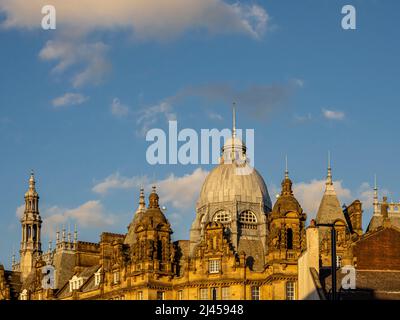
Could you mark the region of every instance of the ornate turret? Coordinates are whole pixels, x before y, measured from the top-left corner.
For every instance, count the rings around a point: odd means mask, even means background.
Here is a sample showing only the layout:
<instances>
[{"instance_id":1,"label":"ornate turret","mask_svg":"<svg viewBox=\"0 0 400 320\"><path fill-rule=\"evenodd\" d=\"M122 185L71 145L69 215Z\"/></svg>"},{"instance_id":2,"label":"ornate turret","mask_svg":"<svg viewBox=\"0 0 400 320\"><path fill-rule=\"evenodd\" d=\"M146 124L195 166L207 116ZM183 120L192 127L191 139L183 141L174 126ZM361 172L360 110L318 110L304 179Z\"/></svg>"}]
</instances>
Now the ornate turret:
<instances>
[{"instance_id":1,"label":"ornate turret","mask_svg":"<svg viewBox=\"0 0 400 320\"><path fill-rule=\"evenodd\" d=\"M149 204L147 210L139 213L134 221L134 225L130 227L130 230L126 238L125 243L130 243L132 258L137 271L150 272L159 272L167 274L171 274L174 269L174 262L172 257L174 250L171 240L172 229L168 221L161 210L159 204L159 197L156 191L156 187L154 186L149 198ZM141 197L139 206L142 210L143 200ZM131 227L134 233L128 240L128 236L130 236Z\"/></svg>"},{"instance_id":2,"label":"ornate turret","mask_svg":"<svg viewBox=\"0 0 400 320\"><path fill-rule=\"evenodd\" d=\"M303 211L299 203L295 197L294 198L292 187L293 183L289 177L289 172L286 166L285 176L281 184L282 189L280 194L273 208L272 213L273 216L277 216L284 215L290 211L295 212L301 213L302 215Z\"/></svg>"},{"instance_id":3,"label":"ornate turret","mask_svg":"<svg viewBox=\"0 0 400 320\"><path fill-rule=\"evenodd\" d=\"M158 225L161 224L168 225L169 227L169 223L161 210L159 206L159 197L157 193L156 192L156 188L154 185L152 188L152 192L149 197L149 202L148 209L142 215L140 220L138 220L138 223L145 225L149 228L154 228Z\"/></svg>"},{"instance_id":4,"label":"ornate turret","mask_svg":"<svg viewBox=\"0 0 400 320\"><path fill-rule=\"evenodd\" d=\"M127 244L133 244L135 237L135 229L137 225L137 222L141 220L142 216L146 210L146 206L144 190L143 186L140 190L139 203L137 210L135 212L132 220L128 227L128 232L125 238L124 243Z\"/></svg>"},{"instance_id":5,"label":"ornate turret","mask_svg":"<svg viewBox=\"0 0 400 320\"><path fill-rule=\"evenodd\" d=\"M25 194L25 208L24 213L21 219L22 235L20 250L20 267L22 279L25 279L29 274L34 266L36 258L41 255L41 224L42 222L39 211L39 196L36 190L36 183L34 173L32 170L29 180L29 186L28 190Z\"/></svg>"},{"instance_id":6,"label":"ornate turret","mask_svg":"<svg viewBox=\"0 0 400 320\"><path fill-rule=\"evenodd\" d=\"M287 165L287 158L286 160L286 168L284 178L281 184L282 188L281 192L273 208L271 218L269 238L269 261L284 261L297 259L305 245L305 227L306 215L295 197L294 198L292 187L292 181L290 180Z\"/></svg>"}]
</instances>

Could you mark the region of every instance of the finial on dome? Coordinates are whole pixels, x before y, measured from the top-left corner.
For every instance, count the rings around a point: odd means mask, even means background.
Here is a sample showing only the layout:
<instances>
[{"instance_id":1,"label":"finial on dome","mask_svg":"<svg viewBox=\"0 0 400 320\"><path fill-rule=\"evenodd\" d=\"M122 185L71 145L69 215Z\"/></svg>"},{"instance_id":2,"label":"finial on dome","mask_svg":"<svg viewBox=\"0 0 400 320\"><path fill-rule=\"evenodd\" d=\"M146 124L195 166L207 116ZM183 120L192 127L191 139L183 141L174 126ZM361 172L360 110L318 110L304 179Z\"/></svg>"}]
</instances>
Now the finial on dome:
<instances>
[{"instance_id":1,"label":"finial on dome","mask_svg":"<svg viewBox=\"0 0 400 320\"><path fill-rule=\"evenodd\" d=\"M32 168L31 171L29 181L29 189L31 190L35 190L35 178L34 171Z\"/></svg>"}]
</instances>

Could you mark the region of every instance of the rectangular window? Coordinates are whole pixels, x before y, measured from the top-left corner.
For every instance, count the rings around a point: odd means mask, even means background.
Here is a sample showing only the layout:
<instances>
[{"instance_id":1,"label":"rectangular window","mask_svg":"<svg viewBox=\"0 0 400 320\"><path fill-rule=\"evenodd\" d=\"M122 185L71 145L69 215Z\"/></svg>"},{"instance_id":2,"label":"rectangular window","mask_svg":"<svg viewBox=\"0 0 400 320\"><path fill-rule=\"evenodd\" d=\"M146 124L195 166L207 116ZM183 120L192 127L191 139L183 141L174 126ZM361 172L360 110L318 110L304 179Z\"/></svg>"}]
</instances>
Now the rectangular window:
<instances>
[{"instance_id":1,"label":"rectangular window","mask_svg":"<svg viewBox=\"0 0 400 320\"><path fill-rule=\"evenodd\" d=\"M142 291L138 291L137 294L137 300L143 300L143 292Z\"/></svg>"},{"instance_id":2,"label":"rectangular window","mask_svg":"<svg viewBox=\"0 0 400 320\"><path fill-rule=\"evenodd\" d=\"M177 296L177 300L183 300L183 290L179 290L181 291L178 291Z\"/></svg>"},{"instance_id":3,"label":"rectangular window","mask_svg":"<svg viewBox=\"0 0 400 320\"><path fill-rule=\"evenodd\" d=\"M165 300L165 292L161 291L158 291L157 294L157 300Z\"/></svg>"},{"instance_id":4,"label":"rectangular window","mask_svg":"<svg viewBox=\"0 0 400 320\"><path fill-rule=\"evenodd\" d=\"M286 300L295 300L295 286L294 282L288 281L286 284Z\"/></svg>"},{"instance_id":5,"label":"rectangular window","mask_svg":"<svg viewBox=\"0 0 400 320\"><path fill-rule=\"evenodd\" d=\"M220 260L209 260L209 273L219 273L220 271Z\"/></svg>"},{"instance_id":6,"label":"rectangular window","mask_svg":"<svg viewBox=\"0 0 400 320\"><path fill-rule=\"evenodd\" d=\"M200 300L208 300L208 288L201 288L200 291Z\"/></svg>"},{"instance_id":7,"label":"rectangular window","mask_svg":"<svg viewBox=\"0 0 400 320\"><path fill-rule=\"evenodd\" d=\"M342 264L342 260L340 256L336 256L336 266L337 268L341 268Z\"/></svg>"},{"instance_id":8,"label":"rectangular window","mask_svg":"<svg viewBox=\"0 0 400 320\"><path fill-rule=\"evenodd\" d=\"M113 282L114 284L118 284L120 280L120 275L118 271L115 271L113 274Z\"/></svg>"},{"instance_id":9,"label":"rectangular window","mask_svg":"<svg viewBox=\"0 0 400 320\"><path fill-rule=\"evenodd\" d=\"M228 287L222 287L222 300L230 300L230 288Z\"/></svg>"},{"instance_id":10,"label":"rectangular window","mask_svg":"<svg viewBox=\"0 0 400 320\"><path fill-rule=\"evenodd\" d=\"M260 300L260 288L258 286L254 286L252 287L251 288L251 296L252 300Z\"/></svg>"}]
</instances>

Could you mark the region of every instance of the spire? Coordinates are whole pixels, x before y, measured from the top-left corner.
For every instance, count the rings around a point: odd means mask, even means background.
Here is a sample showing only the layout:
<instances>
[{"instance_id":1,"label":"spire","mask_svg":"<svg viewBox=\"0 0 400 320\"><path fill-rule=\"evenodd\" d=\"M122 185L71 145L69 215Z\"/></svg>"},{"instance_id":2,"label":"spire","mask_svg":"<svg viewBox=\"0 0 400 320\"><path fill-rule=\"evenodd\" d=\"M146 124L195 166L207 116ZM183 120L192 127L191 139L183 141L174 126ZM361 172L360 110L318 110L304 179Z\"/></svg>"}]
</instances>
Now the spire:
<instances>
[{"instance_id":1,"label":"spire","mask_svg":"<svg viewBox=\"0 0 400 320\"><path fill-rule=\"evenodd\" d=\"M29 181L29 190L32 191L36 191L35 188L35 182L36 184L35 180L34 171L32 168Z\"/></svg>"},{"instance_id":2,"label":"spire","mask_svg":"<svg viewBox=\"0 0 400 320\"><path fill-rule=\"evenodd\" d=\"M379 205L378 193L377 180L377 176L375 173L374 178L374 189L373 206L373 215L375 215L375 216L380 214Z\"/></svg>"},{"instance_id":3,"label":"spire","mask_svg":"<svg viewBox=\"0 0 400 320\"><path fill-rule=\"evenodd\" d=\"M284 180L283 180L281 185L282 187L281 196L288 196L293 195L292 186L292 182L289 177L288 164L288 160L286 155L285 158L285 171Z\"/></svg>"},{"instance_id":4,"label":"spire","mask_svg":"<svg viewBox=\"0 0 400 320\"><path fill-rule=\"evenodd\" d=\"M333 185L332 173L331 164L331 155L328 151L328 171L326 181L326 188L319 207L316 218L316 223L332 223L339 219L345 222L346 220L343 213L343 209L341 206Z\"/></svg>"},{"instance_id":5,"label":"spire","mask_svg":"<svg viewBox=\"0 0 400 320\"><path fill-rule=\"evenodd\" d=\"M288 164L288 158L286 154L285 159L285 179L289 179Z\"/></svg>"},{"instance_id":6,"label":"spire","mask_svg":"<svg viewBox=\"0 0 400 320\"><path fill-rule=\"evenodd\" d=\"M136 213L143 212L146 210L145 196L144 192L144 188L142 186L140 190L139 204L138 208L136 212Z\"/></svg>"},{"instance_id":7,"label":"spire","mask_svg":"<svg viewBox=\"0 0 400 320\"><path fill-rule=\"evenodd\" d=\"M12 261L12 266L13 268L16 263L15 247L13 244L13 248Z\"/></svg>"},{"instance_id":8,"label":"spire","mask_svg":"<svg viewBox=\"0 0 400 320\"><path fill-rule=\"evenodd\" d=\"M326 188L325 193L328 194L336 194L333 185L332 173L331 164L331 155L329 150L328 152L328 167L327 171Z\"/></svg>"},{"instance_id":9,"label":"spire","mask_svg":"<svg viewBox=\"0 0 400 320\"><path fill-rule=\"evenodd\" d=\"M236 102L233 102L233 116L232 131L232 135L233 141L236 137Z\"/></svg>"},{"instance_id":10,"label":"spire","mask_svg":"<svg viewBox=\"0 0 400 320\"><path fill-rule=\"evenodd\" d=\"M58 245L60 241L60 232L58 228L58 227L57 225L56 234L56 245Z\"/></svg>"},{"instance_id":11,"label":"spire","mask_svg":"<svg viewBox=\"0 0 400 320\"><path fill-rule=\"evenodd\" d=\"M76 244L78 240L78 236L77 225L76 223L74 226L74 244Z\"/></svg>"},{"instance_id":12,"label":"spire","mask_svg":"<svg viewBox=\"0 0 400 320\"><path fill-rule=\"evenodd\" d=\"M68 243L71 243L71 232L70 223L68 223Z\"/></svg>"},{"instance_id":13,"label":"spire","mask_svg":"<svg viewBox=\"0 0 400 320\"><path fill-rule=\"evenodd\" d=\"M62 242L65 242L66 240L66 234L65 225L63 225L62 230Z\"/></svg>"}]
</instances>

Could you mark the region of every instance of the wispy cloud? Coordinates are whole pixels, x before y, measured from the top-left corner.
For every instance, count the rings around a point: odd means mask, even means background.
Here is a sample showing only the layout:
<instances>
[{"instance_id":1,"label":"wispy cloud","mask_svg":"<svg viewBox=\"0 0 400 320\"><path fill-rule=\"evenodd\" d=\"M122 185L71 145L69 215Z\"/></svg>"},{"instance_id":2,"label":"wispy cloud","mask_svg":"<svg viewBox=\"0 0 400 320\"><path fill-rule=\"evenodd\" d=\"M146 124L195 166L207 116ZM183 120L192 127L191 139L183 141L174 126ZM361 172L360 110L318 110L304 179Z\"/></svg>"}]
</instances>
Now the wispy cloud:
<instances>
[{"instance_id":1,"label":"wispy cloud","mask_svg":"<svg viewBox=\"0 0 400 320\"><path fill-rule=\"evenodd\" d=\"M126 105L122 104L118 98L114 98L111 104L111 112L114 116L119 117L123 117L127 116L130 112L129 107Z\"/></svg>"},{"instance_id":2,"label":"wispy cloud","mask_svg":"<svg viewBox=\"0 0 400 320\"><path fill-rule=\"evenodd\" d=\"M345 118L345 113L341 111L334 110L322 109L322 113L324 117L325 118L331 120L344 120Z\"/></svg>"},{"instance_id":3,"label":"wispy cloud","mask_svg":"<svg viewBox=\"0 0 400 320\"><path fill-rule=\"evenodd\" d=\"M313 118L311 113L308 113L304 115L298 115L296 114L292 117L294 118L294 122L299 123L305 123L311 121Z\"/></svg>"},{"instance_id":4,"label":"wispy cloud","mask_svg":"<svg viewBox=\"0 0 400 320\"><path fill-rule=\"evenodd\" d=\"M71 82L74 88L82 87L88 84L98 85L102 82L111 69L111 65L107 60L106 55L109 48L104 42L84 43L82 39L78 38L63 38L60 40L49 40L41 51L40 50L39 57L45 61L56 61L56 65L52 70L52 74L59 75L64 73L68 70L74 68L73 76Z\"/></svg>"},{"instance_id":5,"label":"wispy cloud","mask_svg":"<svg viewBox=\"0 0 400 320\"><path fill-rule=\"evenodd\" d=\"M56 98L52 101L52 105L56 108L65 107L70 106L83 104L85 102L89 99L88 97L78 93L65 93L64 95Z\"/></svg>"},{"instance_id":6,"label":"wispy cloud","mask_svg":"<svg viewBox=\"0 0 400 320\"><path fill-rule=\"evenodd\" d=\"M186 99L195 97L196 98L204 99L206 103L210 102L218 106L226 106L235 101L239 107L244 109L249 116L259 120L263 120L272 113L282 108L286 107L286 102L294 91L300 87L299 80L292 80L285 84L271 84L253 85L242 89L238 89L228 84L211 84L185 87L180 90L174 95L167 97L157 104L143 107L139 112L136 120L138 127L137 133L140 135L145 135L147 131L161 120L176 120L176 110L181 106L188 107L188 104L181 103ZM215 120L221 120L224 118L218 113L214 111L206 113L209 118Z\"/></svg>"},{"instance_id":7,"label":"wispy cloud","mask_svg":"<svg viewBox=\"0 0 400 320\"><path fill-rule=\"evenodd\" d=\"M254 118L260 119L264 119L273 112L286 106L287 101L296 89L301 88L298 78L283 84L261 84L253 85L240 89L236 88L229 84L223 83L219 83L186 87L181 90L174 96L168 99L172 104L188 97L199 97L204 99L209 102L214 102L218 103L223 102L224 105L230 105L234 100L240 108L245 109L248 114Z\"/></svg>"},{"instance_id":8,"label":"wispy cloud","mask_svg":"<svg viewBox=\"0 0 400 320\"><path fill-rule=\"evenodd\" d=\"M128 177L121 176L119 172L117 172L105 178L103 181L97 183L92 189L92 191L98 194L104 195L112 190L121 189L127 189L138 188L144 186L148 183L148 178L145 176L136 176L128 178Z\"/></svg>"},{"instance_id":9,"label":"wispy cloud","mask_svg":"<svg viewBox=\"0 0 400 320\"><path fill-rule=\"evenodd\" d=\"M217 120L219 121L223 120L222 114L221 116L220 114L213 112L209 112L208 115L209 118L213 120Z\"/></svg>"},{"instance_id":10,"label":"wispy cloud","mask_svg":"<svg viewBox=\"0 0 400 320\"><path fill-rule=\"evenodd\" d=\"M138 111L136 122L138 126L137 135L145 136L148 130L156 123L162 119L166 121L176 120L176 115L171 104L165 101L163 101L158 104L149 107L145 107Z\"/></svg>"}]
</instances>

